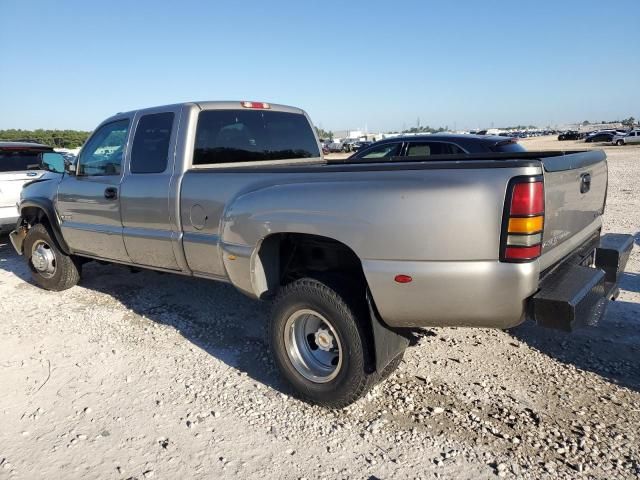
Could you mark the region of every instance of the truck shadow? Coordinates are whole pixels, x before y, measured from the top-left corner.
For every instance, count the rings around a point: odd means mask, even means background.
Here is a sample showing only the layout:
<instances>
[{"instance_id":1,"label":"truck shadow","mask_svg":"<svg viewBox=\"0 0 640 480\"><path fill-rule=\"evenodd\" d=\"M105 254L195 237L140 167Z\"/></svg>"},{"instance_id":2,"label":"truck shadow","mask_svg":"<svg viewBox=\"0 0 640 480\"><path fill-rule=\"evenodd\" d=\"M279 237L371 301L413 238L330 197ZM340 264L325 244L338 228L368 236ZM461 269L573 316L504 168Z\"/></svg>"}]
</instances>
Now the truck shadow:
<instances>
[{"instance_id":1,"label":"truck shadow","mask_svg":"<svg viewBox=\"0 0 640 480\"><path fill-rule=\"evenodd\" d=\"M580 370L592 372L613 383L640 392L640 365L637 360L640 353L640 304L623 301L610 302L603 320L596 326L585 327L570 333L538 327L531 320L508 331L511 335L547 356L567 365L571 365Z\"/></svg>"},{"instance_id":2,"label":"truck shadow","mask_svg":"<svg viewBox=\"0 0 640 480\"><path fill-rule=\"evenodd\" d=\"M268 304L247 298L230 285L204 280L146 271L132 274L128 268L91 262L84 266L80 287L107 295L139 317L174 328L190 342L231 367L276 390L288 394L293 393L281 379L271 359L266 338L266 329L268 321ZM529 322L510 330L510 334L546 355L568 365L597 374L616 384L640 391L640 366L637 359L640 352L640 304L623 301L610 302L604 319L598 326L581 329L571 333L540 328ZM0 268L32 284L30 273L23 260L14 253L5 236L0 236ZM621 279L621 289L639 292L640 275L626 272ZM97 297L74 289L69 291L73 302L92 304Z\"/></svg>"},{"instance_id":3,"label":"truck shadow","mask_svg":"<svg viewBox=\"0 0 640 480\"><path fill-rule=\"evenodd\" d=\"M137 316L175 329L194 345L233 368L274 389L288 394L292 393L281 380L271 359L266 339L266 330L268 319L268 305L263 302L254 301L243 295L230 285L218 282L146 271L131 273L128 268L114 265L101 265L95 262L84 264L80 287L109 296ZM29 271L23 259L15 254L5 235L0 237L0 269L7 271L33 285ZM72 302L89 305L96 302L96 296L73 289L68 291L73 297Z\"/></svg>"}]
</instances>

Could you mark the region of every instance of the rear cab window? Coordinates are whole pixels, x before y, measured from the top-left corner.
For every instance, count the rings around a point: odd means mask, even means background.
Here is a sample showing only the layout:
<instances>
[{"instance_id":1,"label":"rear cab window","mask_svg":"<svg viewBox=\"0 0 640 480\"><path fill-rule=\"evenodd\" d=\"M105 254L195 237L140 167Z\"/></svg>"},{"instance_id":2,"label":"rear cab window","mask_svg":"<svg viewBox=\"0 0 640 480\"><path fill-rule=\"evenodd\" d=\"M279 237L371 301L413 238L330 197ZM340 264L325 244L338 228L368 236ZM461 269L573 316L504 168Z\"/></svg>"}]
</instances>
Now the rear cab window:
<instances>
[{"instance_id":1,"label":"rear cab window","mask_svg":"<svg viewBox=\"0 0 640 480\"><path fill-rule=\"evenodd\" d=\"M197 125L193 162L193 166L206 166L224 164L241 164L249 162L277 162L320 157L319 147L309 121L302 113L297 113L267 110L251 110L207 110L200 112Z\"/></svg>"}]
</instances>

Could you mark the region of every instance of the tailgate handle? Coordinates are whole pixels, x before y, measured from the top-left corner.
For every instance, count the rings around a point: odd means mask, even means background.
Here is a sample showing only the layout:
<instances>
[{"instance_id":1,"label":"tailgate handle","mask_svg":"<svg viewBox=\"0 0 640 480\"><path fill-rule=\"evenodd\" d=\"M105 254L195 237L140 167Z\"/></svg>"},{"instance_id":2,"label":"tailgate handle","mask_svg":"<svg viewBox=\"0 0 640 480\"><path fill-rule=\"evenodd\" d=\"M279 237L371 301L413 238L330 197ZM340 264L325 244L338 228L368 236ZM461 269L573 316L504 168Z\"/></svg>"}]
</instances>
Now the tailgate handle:
<instances>
[{"instance_id":1,"label":"tailgate handle","mask_svg":"<svg viewBox=\"0 0 640 480\"><path fill-rule=\"evenodd\" d=\"M582 194L586 193L590 190L591 182L591 176L589 173L585 173L581 175L580 190Z\"/></svg>"}]
</instances>

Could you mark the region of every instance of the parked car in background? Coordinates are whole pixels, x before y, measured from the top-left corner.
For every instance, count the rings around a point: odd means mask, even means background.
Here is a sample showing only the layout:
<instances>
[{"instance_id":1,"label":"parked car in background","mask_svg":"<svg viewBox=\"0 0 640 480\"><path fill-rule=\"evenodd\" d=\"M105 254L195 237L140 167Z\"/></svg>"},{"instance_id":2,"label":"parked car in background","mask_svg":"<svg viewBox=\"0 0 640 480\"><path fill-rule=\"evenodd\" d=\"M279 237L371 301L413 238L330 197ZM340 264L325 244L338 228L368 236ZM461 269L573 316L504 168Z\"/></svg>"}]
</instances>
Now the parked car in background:
<instances>
[{"instance_id":1,"label":"parked car in background","mask_svg":"<svg viewBox=\"0 0 640 480\"><path fill-rule=\"evenodd\" d=\"M576 131L570 130L559 134L558 136L558 140L560 141L571 140L578 140L580 137L580 133Z\"/></svg>"},{"instance_id":2,"label":"parked car in background","mask_svg":"<svg viewBox=\"0 0 640 480\"><path fill-rule=\"evenodd\" d=\"M600 131L588 135L585 139L585 142L589 143L600 142L611 142L616 133L609 131Z\"/></svg>"},{"instance_id":3,"label":"parked car in background","mask_svg":"<svg viewBox=\"0 0 640 480\"><path fill-rule=\"evenodd\" d=\"M333 142L325 146L328 153L338 153L343 151L343 144L340 142ZM323 151L324 153L324 148Z\"/></svg>"},{"instance_id":4,"label":"parked car in background","mask_svg":"<svg viewBox=\"0 0 640 480\"><path fill-rule=\"evenodd\" d=\"M359 141L356 139L350 139L352 138L344 140L344 141L342 145L342 151L346 153L356 151L356 145Z\"/></svg>"},{"instance_id":5,"label":"parked car in background","mask_svg":"<svg viewBox=\"0 0 640 480\"><path fill-rule=\"evenodd\" d=\"M513 138L508 138L497 136L474 135L468 134L431 134L422 136L406 136L390 138L374 143L368 147L360 150L350 157L350 159L366 159L421 156L442 155L458 155L484 153L513 152L523 152L527 151Z\"/></svg>"},{"instance_id":6,"label":"parked car in background","mask_svg":"<svg viewBox=\"0 0 640 480\"><path fill-rule=\"evenodd\" d=\"M360 150L368 147L374 143L370 141L357 141L359 142L355 142L352 146L352 151L356 152Z\"/></svg>"},{"instance_id":7,"label":"parked car in background","mask_svg":"<svg viewBox=\"0 0 640 480\"><path fill-rule=\"evenodd\" d=\"M613 144L620 146L630 144L640 144L640 129L636 129L631 131L627 133L615 135L611 140Z\"/></svg>"},{"instance_id":8,"label":"parked car in background","mask_svg":"<svg viewBox=\"0 0 640 480\"><path fill-rule=\"evenodd\" d=\"M25 142L0 142L0 231L14 228L19 216L17 205L22 187L25 183L40 178L45 172L41 169L39 155L43 152L52 152L53 148L41 144Z\"/></svg>"}]
</instances>

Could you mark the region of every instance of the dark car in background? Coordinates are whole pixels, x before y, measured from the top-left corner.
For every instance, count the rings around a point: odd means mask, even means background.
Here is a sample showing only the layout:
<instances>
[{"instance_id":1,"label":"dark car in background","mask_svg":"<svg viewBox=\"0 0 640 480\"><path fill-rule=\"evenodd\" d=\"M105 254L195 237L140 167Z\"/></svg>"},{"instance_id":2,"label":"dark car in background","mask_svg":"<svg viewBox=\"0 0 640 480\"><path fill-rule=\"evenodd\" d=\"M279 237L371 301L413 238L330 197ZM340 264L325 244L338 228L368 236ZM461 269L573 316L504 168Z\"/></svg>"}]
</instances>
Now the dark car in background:
<instances>
[{"instance_id":1,"label":"dark car in background","mask_svg":"<svg viewBox=\"0 0 640 480\"><path fill-rule=\"evenodd\" d=\"M508 152L525 152L525 148L518 144L516 139L506 137L463 134L434 134L421 136L402 136L390 138L376 142L366 148L360 150L351 156L350 159L365 159L441 155L455 155Z\"/></svg>"},{"instance_id":2,"label":"dark car in background","mask_svg":"<svg viewBox=\"0 0 640 480\"><path fill-rule=\"evenodd\" d=\"M612 142L613 138L616 133L613 131L599 131L601 132L596 132L587 136L585 142L589 143L600 142Z\"/></svg>"},{"instance_id":3,"label":"dark car in background","mask_svg":"<svg viewBox=\"0 0 640 480\"><path fill-rule=\"evenodd\" d=\"M576 140L580 139L580 134L578 131L574 131L570 130L571 131L566 131L561 133L557 136L559 141L572 140Z\"/></svg>"},{"instance_id":4,"label":"dark car in background","mask_svg":"<svg viewBox=\"0 0 640 480\"><path fill-rule=\"evenodd\" d=\"M356 152L361 150L367 148L373 144L373 142L369 141L357 141L359 142L355 142L352 146L352 151Z\"/></svg>"}]
</instances>

